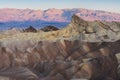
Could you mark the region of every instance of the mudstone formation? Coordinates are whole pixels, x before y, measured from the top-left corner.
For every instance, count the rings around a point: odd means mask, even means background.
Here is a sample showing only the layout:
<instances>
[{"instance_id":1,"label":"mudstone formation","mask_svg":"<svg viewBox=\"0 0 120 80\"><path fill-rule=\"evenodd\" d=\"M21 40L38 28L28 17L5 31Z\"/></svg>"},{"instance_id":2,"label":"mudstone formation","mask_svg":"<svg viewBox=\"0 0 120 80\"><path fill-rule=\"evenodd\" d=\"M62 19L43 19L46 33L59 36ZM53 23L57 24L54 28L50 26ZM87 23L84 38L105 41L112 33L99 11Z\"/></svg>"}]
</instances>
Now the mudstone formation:
<instances>
[{"instance_id":1,"label":"mudstone formation","mask_svg":"<svg viewBox=\"0 0 120 80\"><path fill-rule=\"evenodd\" d=\"M3 34L3 32L1 32L0 37L0 74L3 78L0 79L7 80L119 80L119 78L120 74L118 65L119 65L116 55L120 53L120 23L118 22L93 21L86 21L82 19L75 15L73 15L72 18L71 23L66 27L62 29L56 31L44 32L31 33L24 32L20 32L13 34ZM32 37L28 38L31 34Z\"/></svg>"}]
</instances>

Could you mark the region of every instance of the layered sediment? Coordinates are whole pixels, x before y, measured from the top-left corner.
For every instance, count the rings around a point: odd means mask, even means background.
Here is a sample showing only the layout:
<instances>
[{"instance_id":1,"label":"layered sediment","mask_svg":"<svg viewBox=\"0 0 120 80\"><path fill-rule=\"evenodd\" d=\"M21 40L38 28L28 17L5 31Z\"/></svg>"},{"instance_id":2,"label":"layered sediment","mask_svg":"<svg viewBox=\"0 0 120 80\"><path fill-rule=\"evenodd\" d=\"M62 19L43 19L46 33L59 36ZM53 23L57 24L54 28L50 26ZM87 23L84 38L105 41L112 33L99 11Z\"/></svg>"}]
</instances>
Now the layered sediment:
<instances>
[{"instance_id":1,"label":"layered sediment","mask_svg":"<svg viewBox=\"0 0 120 80\"><path fill-rule=\"evenodd\" d=\"M92 22L84 20L75 15L73 15L71 22L68 26L62 29L55 31L46 32L40 31L34 33L32 32L27 32L19 31L14 33L16 34L6 34L3 32L1 32L0 37L0 76L10 77L11 79L22 80L30 80L28 79L35 80L68 80L77 79L98 80L119 80L118 69L118 63L117 59L115 55L119 53L120 53L120 23L118 22L93 21ZM9 32L13 32L12 30L10 31L9 29ZM14 31L18 31L16 30L14 29Z\"/></svg>"}]
</instances>

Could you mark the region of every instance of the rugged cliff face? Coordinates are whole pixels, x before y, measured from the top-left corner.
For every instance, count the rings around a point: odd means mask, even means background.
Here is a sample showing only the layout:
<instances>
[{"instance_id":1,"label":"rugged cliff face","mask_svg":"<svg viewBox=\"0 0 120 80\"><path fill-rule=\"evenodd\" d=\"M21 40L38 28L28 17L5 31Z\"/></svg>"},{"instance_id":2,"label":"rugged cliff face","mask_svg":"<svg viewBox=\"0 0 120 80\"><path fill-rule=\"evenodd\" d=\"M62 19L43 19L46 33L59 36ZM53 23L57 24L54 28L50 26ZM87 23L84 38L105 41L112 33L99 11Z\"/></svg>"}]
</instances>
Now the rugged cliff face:
<instances>
[{"instance_id":1,"label":"rugged cliff face","mask_svg":"<svg viewBox=\"0 0 120 80\"><path fill-rule=\"evenodd\" d=\"M73 15L71 22L67 27L57 31L43 32L31 33L33 32L23 32L10 35L11 34L5 34L1 33L0 40L0 75L2 76L9 77L13 80L66 80L79 79L94 80L119 80L118 77L117 69L118 67L118 63L117 59L115 55L116 54L120 52L120 23L116 22L102 22L98 21L90 22L84 20L75 15Z\"/></svg>"}]
</instances>

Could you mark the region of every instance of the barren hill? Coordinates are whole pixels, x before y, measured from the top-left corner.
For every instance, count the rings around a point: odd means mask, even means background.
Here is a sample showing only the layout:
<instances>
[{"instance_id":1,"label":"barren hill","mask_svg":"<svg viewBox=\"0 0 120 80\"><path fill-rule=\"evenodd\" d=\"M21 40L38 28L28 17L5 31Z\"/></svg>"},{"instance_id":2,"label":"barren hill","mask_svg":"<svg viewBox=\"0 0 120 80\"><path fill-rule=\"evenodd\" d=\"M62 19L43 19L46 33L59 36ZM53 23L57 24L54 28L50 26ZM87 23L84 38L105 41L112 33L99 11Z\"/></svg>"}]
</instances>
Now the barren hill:
<instances>
[{"instance_id":1,"label":"barren hill","mask_svg":"<svg viewBox=\"0 0 120 80\"><path fill-rule=\"evenodd\" d=\"M117 57L115 55L119 53L120 53L120 23L118 22L95 21L87 21L73 14L72 19L70 24L64 28L56 31L52 31L48 32L39 31L35 33L31 32L22 32L18 30L14 29L8 30L6 35L3 31L0 34L0 76L8 77L11 78L7 80L68 80L75 79L96 80L119 80L120 75L119 73ZM12 31L12 34L8 34L11 33Z\"/></svg>"}]
</instances>

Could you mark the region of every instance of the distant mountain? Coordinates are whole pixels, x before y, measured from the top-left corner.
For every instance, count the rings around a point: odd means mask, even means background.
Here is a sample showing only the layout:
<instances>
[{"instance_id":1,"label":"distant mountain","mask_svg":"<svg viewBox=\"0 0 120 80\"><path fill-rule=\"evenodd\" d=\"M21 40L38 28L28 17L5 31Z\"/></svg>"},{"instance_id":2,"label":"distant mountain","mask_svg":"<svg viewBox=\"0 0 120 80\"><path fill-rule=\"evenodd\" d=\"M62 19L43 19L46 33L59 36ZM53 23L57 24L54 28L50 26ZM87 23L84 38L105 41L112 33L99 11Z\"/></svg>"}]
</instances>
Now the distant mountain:
<instances>
[{"instance_id":1,"label":"distant mountain","mask_svg":"<svg viewBox=\"0 0 120 80\"><path fill-rule=\"evenodd\" d=\"M68 22L51 22L36 20L38 21L16 21L6 22L0 23L0 30L6 30L12 28L25 29L29 27L30 26L32 26L36 28L37 29L44 28L42 27L49 26L55 26L59 28L62 28L68 25Z\"/></svg>"},{"instance_id":2,"label":"distant mountain","mask_svg":"<svg viewBox=\"0 0 120 80\"><path fill-rule=\"evenodd\" d=\"M75 14L84 19L85 20L90 21L99 20L104 21L102 20L109 21L115 21L120 22L120 14L116 13L106 12L107 11L91 10L79 8L69 9L55 9L41 10L24 9L18 9L6 8L2 8L4 9L0 9L0 30L3 30L8 29L12 27L19 28L23 29L29 27L30 25L36 28L40 28L46 26L50 26L48 25L55 26L61 28L66 26L71 20L72 15Z\"/></svg>"},{"instance_id":3,"label":"distant mountain","mask_svg":"<svg viewBox=\"0 0 120 80\"><path fill-rule=\"evenodd\" d=\"M0 22L4 22L19 21L33 21L40 20L44 21L57 22L70 22L71 18L72 15L75 14L84 19L87 20L93 21L94 20L99 20L114 21L120 21L120 14L116 13L106 12L107 11L91 10L79 8L69 9L56 9L52 8L54 9L43 10L39 10L23 9L18 9L2 8L4 9L0 9Z\"/></svg>"}]
</instances>

